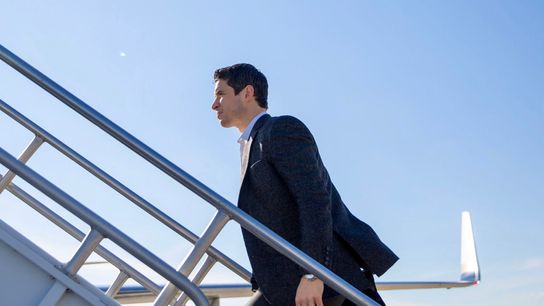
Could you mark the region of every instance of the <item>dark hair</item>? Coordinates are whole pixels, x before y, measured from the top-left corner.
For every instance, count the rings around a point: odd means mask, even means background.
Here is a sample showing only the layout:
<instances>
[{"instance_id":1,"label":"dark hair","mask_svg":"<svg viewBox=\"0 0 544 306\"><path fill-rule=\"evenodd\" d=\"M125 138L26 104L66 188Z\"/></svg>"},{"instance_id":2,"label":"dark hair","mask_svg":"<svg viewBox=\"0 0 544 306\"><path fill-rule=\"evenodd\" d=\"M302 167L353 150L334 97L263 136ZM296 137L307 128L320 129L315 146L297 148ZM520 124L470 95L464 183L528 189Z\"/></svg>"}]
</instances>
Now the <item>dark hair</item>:
<instances>
[{"instance_id":1,"label":"dark hair","mask_svg":"<svg viewBox=\"0 0 544 306\"><path fill-rule=\"evenodd\" d=\"M235 96L248 85L252 85L254 89L254 94L259 107L268 108L267 98L268 88L267 80L263 73L250 64L245 63L242 63L218 69L214 73L214 80L216 81L220 79L227 81L227 84L234 89Z\"/></svg>"}]
</instances>

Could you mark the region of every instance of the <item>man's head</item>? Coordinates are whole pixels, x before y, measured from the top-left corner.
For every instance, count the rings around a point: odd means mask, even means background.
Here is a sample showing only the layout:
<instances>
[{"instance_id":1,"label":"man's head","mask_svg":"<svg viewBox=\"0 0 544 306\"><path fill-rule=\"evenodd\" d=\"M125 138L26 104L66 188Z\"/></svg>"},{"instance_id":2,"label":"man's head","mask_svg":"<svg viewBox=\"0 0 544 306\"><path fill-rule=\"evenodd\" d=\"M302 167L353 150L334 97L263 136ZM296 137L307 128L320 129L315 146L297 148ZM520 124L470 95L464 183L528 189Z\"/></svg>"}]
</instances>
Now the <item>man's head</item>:
<instances>
[{"instance_id":1,"label":"man's head","mask_svg":"<svg viewBox=\"0 0 544 306\"><path fill-rule=\"evenodd\" d=\"M249 85L253 87L255 99L260 107L267 109L268 107L267 101L268 89L267 80L263 73L262 73L250 64L242 63L218 69L214 73L214 81L222 80L226 81L228 85L234 89L235 95L238 95L245 87Z\"/></svg>"},{"instance_id":2,"label":"man's head","mask_svg":"<svg viewBox=\"0 0 544 306\"><path fill-rule=\"evenodd\" d=\"M268 86L267 81L265 76L253 66L249 64L236 64L228 67L217 69L214 74L215 88L215 98L211 108L216 111L223 127L237 127L241 132L245 129L253 117L264 110L268 108L267 100Z\"/></svg>"}]
</instances>

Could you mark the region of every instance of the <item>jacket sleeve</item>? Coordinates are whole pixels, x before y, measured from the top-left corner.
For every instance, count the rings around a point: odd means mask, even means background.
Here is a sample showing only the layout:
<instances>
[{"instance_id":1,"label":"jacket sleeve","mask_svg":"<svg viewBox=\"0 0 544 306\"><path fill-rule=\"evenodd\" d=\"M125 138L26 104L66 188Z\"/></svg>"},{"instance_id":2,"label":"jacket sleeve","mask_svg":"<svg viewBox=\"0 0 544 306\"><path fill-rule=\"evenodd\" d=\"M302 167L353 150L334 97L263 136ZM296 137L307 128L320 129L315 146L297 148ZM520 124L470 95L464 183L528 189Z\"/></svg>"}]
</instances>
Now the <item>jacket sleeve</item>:
<instances>
[{"instance_id":1,"label":"jacket sleeve","mask_svg":"<svg viewBox=\"0 0 544 306\"><path fill-rule=\"evenodd\" d=\"M305 125L294 117L284 116L277 119L272 127L270 137L272 149L270 155L271 162L285 183L295 201L294 209L298 214L301 238L300 245L301 250L328 268L331 268L332 228L331 202L332 192L332 185L327 172L321 161L315 140ZM309 273L300 268L300 275Z\"/></svg>"}]
</instances>

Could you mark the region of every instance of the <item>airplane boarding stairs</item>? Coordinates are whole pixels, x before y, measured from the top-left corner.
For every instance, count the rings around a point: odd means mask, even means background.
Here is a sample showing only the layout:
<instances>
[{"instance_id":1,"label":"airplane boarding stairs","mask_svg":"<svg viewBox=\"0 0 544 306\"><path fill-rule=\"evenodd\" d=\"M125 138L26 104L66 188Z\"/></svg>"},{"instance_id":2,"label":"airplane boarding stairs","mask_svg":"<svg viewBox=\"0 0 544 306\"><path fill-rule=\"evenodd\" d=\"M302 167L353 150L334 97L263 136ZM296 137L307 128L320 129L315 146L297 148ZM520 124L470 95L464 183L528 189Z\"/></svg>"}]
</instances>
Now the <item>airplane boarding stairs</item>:
<instances>
[{"instance_id":1,"label":"airplane boarding stairs","mask_svg":"<svg viewBox=\"0 0 544 306\"><path fill-rule=\"evenodd\" d=\"M1 305L115 305L132 303L151 302L155 305L185 305L189 299L196 305L219 305L219 297L251 296L249 271L210 245L228 221L233 220L278 251L317 276L335 290L359 305L378 305L352 286L294 247L235 206L105 117L8 50L0 45L0 59L149 162L160 170L216 208L217 212L200 237L193 233L143 198L0 99L0 110L32 133L34 137L17 159L0 147L0 163L9 170L0 177L0 193L6 190L82 243L67 263L60 262L0 219L0 287ZM90 173L180 236L193 244L191 251L176 270L124 233L30 168L25 165L43 144L47 144ZM378 287L383 290L426 288L445 288L470 286L480 281L479 269L468 214L463 218L467 234L463 238L464 249L461 280L453 282L414 282L378 283ZM117 277L109 287L99 288L83 279L78 272L92 253L96 253L119 270ZM18 186L12 182L16 175L22 179L88 225L90 229L86 234ZM164 286L159 286L148 277L121 259L101 244L104 239L108 239L163 277L168 283ZM208 286L200 284L215 263L221 263L248 283L241 285ZM124 285L130 279L137 281L137 286ZM205 259L196 272L192 273L204 257Z\"/></svg>"}]
</instances>

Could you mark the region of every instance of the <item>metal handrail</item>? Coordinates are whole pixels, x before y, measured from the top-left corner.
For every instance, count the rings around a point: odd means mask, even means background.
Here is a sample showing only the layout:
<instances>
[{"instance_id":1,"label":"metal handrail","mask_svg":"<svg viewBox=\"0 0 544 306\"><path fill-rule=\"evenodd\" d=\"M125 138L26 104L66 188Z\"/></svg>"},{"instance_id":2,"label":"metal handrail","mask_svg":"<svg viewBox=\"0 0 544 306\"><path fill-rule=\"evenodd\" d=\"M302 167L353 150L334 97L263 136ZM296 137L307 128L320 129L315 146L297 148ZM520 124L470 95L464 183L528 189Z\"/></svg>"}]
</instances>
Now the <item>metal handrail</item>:
<instances>
[{"instance_id":1,"label":"metal handrail","mask_svg":"<svg viewBox=\"0 0 544 306\"><path fill-rule=\"evenodd\" d=\"M197 242L199 237L188 229L127 187L107 173L72 149L61 141L16 110L0 98L0 110L27 129L42 139L47 143L106 184L130 201L142 209L156 219L193 244ZM243 267L212 246L206 250L208 255L214 258L245 280L250 282L251 273Z\"/></svg>"},{"instance_id":2,"label":"metal handrail","mask_svg":"<svg viewBox=\"0 0 544 306\"><path fill-rule=\"evenodd\" d=\"M0 162L9 169L14 172L20 177L65 208L90 226L93 232L108 238L145 264L174 284L180 289L188 294L196 305L209 305L207 299L200 289L186 278L178 273L165 262L132 239L102 218L41 176L33 170L19 161L8 153L4 149L0 148Z\"/></svg>"},{"instance_id":3,"label":"metal handrail","mask_svg":"<svg viewBox=\"0 0 544 306\"><path fill-rule=\"evenodd\" d=\"M12 183L5 189L25 203L66 232L81 242L86 235L76 227L67 221L29 194L16 185ZM101 256L121 271L126 272L132 278L154 293L158 294L160 291L160 287L140 272L129 265L121 259L102 246L97 246L96 253ZM0 174L0 180L2 177Z\"/></svg>"},{"instance_id":4,"label":"metal handrail","mask_svg":"<svg viewBox=\"0 0 544 306\"><path fill-rule=\"evenodd\" d=\"M351 285L333 273L318 262L295 247L281 237L241 210L224 198L161 155L85 103L80 99L2 46L0 44L0 58L9 65L78 113L119 141L162 171L240 224L245 229L280 253L321 279L334 290L348 299L361 305L379 305Z\"/></svg>"}]
</instances>

